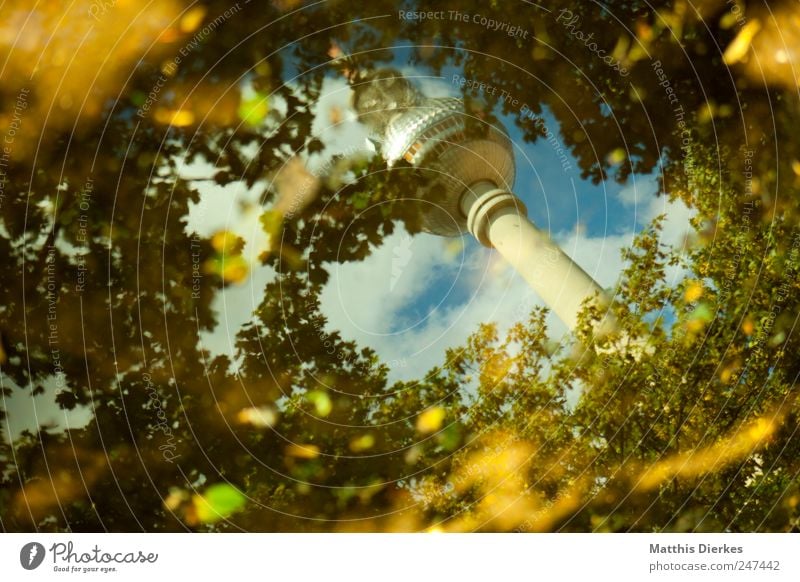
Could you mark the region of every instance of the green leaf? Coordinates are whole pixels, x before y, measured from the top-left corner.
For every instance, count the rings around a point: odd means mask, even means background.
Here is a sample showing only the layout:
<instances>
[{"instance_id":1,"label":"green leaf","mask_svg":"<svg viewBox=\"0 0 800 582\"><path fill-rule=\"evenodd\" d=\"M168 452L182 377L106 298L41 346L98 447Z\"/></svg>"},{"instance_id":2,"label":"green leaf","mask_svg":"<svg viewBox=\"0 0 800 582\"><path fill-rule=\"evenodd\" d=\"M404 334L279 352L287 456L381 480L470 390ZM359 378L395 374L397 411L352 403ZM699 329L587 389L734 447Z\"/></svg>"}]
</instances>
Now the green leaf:
<instances>
[{"instance_id":1,"label":"green leaf","mask_svg":"<svg viewBox=\"0 0 800 582\"><path fill-rule=\"evenodd\" d=\"M268 97L257 93L254 97L242 100L238 109L238 115L243 122L253 127L258 126L263 122L269 112Z\"/></svg>"},{"instance_id":2,"label":"green leaf","mask_svg":"<svg viewBox=\"0 0 800 582\"><path fill-rule=\"evenodd\" d=\"M324 417L328 416L332 410L333 406L332 402L327 392L320 390L315 390L308 393L306 397L315 407L316 412L319 416Z\"/></svg>"},{"instance_id":3,"label":"green leaf","mask_svg":"<svg viewBox=\"0 0 800 582\"><path fill-rule=\"evenodd\" d=\"M208 488L203 495L195 495L193 500L197 516L200 521L204 523L215 523L230 516L244 507L246 503L246 498L244 494L234 487L228 484L215 484Z\"/></svg>"},{"instance_id":4,"label":"green leaf","mask_svg":"<svg viewBox=\"0 0 800 582\"><path fill-rule=\"evenodd\" d=\"M358 210L362 210L366 208L370 200L370 192L360 192L353 195L351 199L352 204L354 208Z\"/></svg>"},{"instance_id":5,"label":"green leaf","mask_svg":"<svg viewBox=\"0 0 800 582\"><path fill-rule=\"evenodd\" d=\"M280 211L274 210L268 210L263 213L259 219L264 231L269 237L270 241L274 241L278 237L283 221L283 215Z\"/></svg>"}]
</instances>

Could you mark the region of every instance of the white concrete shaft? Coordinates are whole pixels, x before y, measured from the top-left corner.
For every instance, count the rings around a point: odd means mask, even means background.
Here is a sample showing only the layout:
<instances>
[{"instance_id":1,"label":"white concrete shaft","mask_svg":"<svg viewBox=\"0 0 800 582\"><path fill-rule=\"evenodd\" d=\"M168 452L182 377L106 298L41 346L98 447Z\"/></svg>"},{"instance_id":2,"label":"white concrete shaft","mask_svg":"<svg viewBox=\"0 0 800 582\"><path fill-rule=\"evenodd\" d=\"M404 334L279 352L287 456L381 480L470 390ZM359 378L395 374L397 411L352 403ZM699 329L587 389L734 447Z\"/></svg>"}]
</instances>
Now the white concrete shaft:
<instances>
[{"instance_id":1,"label":"white concrete shaft","mask_svg":"<svg viewBox=\"0 0 800 582\"><path fill-rule=\"evenodd\" d=\"M461 209L468 218L468 226L472 234L486 246L495 248L531 286L543 300L571 330L577 327L579 314L586 299L591 298L597 300L605 297L604 291L591 277L553 242L548 235L539 229L527 219L525 206L513 195L489 182L482 182L474 185L462 196ZM608 321L602 326L606 330Z\"/></svg>"}]
</instances>

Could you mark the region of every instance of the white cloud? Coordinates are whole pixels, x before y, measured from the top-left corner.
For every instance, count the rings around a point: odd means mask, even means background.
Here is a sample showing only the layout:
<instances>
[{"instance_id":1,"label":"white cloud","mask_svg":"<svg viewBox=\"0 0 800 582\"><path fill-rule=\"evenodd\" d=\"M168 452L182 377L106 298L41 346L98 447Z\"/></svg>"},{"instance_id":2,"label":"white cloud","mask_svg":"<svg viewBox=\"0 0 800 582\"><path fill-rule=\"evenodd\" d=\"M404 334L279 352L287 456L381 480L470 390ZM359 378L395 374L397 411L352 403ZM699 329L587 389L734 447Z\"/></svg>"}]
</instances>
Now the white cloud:
<instances>
[{"instance_id":1,"label":"white cloud","mask_svg":"<svg viewBox=\"0 0 800 582\"><path fill-rule=\"evenodd\" d=\"M329 319L328 330L339 330L343 337L373 348L392 369L391 379L415 379L434 366L442 364L445 350L464 343L467 336L475 331L480 323L496 321L504 331L511 324L526 317L532 308L542 303L522 279L497 258L496 254L473 243L467 244L463 254L453 257L453 240L422 233L411 239L411 256L395 285L391 288L392 266L397 264L397 249L404 247L407 233L400 228L365 261L340 265L329 265L332 276L321 297L321 308ZM424 298L424 305L433 307L420 313L416 319L409 321L403 318L403 312L420 303L419 298ZM564 326L552 317L555 328L564 331ZM455 301L458 296L467 296L465 301Z\"/></svg>"},{"instance_id":2,"label":"white cloud","mask_svg":"<svg viewBox=\"0 0 800 582\"><path fill-rule=\"evenodd\" d=\"M15 384L9 377L0 375L0 388L11 389L11 396L5 396L0 393L0 409L5 410L6 416L2 423L3 428L0 432L0 440L12 443L20 437L23 431L29 431L35 435L41 426L46 432L55 433L70 429L79 429L85 427L94 417L92 406L78 404L72 409L62 409L57 402L59 392L70 389L64 378L51 375L36 383L44 390L34 396L30 386L24 389Z\"/></svg>"},{"instance_id":3,"label":"white cloud","mask_svg":"<svg viewBox=\"0 0 800 582\"><path fill-rule=\"evenodd\" d=\"M325 78L322 85L319 98L312 108L314 119L312 126L312 135L318 138L325 144L325 148L322 152L315 154L307 161L309 170L313 172L317 171L329 160L335 155L351 155L356 152L368 152L367 141L369 133L366 127L357 120L357 116L351 105L351 91L346 81L342 78Z\"/></svg>"},{"instance_id":4,"label":"white cloud","mask_svg":"<svg viewBox=\"0 0 800 582\"><path fill-rule=\"evenodd\" d=\"M661 243L677 249L686 250L687 246L687 238L694 230L690 222L692 217L696 215L696 210L688 208L679 198L671 202L666 195L656 196L658 185L656 176L649 176L638 180L622 189L618 194L619 200L628 207L633 209L637 223L641 226L645 226L658 216L664 214L666 217L662 224L662 228L659 239ZM667 282L673 285L677 284L688 275L687 270L679 266L668 266L665 273Z\"/></svg>"}]
</instances>

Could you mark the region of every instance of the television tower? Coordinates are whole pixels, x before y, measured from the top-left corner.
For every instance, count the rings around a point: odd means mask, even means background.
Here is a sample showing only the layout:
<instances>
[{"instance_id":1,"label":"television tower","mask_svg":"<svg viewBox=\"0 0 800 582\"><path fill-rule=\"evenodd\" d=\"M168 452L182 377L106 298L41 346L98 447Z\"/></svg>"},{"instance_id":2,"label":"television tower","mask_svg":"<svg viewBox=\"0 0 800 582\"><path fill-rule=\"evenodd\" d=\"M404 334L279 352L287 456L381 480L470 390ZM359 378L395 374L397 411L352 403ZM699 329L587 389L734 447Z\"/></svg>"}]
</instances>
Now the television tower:
<instances>
[{"instance_id":1,"label":"television tower","mask_svg":"<svg viewBox=\"0 0 800 582\"><path fill-rule=\"evenodd\" d=\"M360 118L372 131L389 166L401 160L434 175L427 191L418 192L418 198L434 203L425 205L422 216L423 230L441 236L456 236L468 231L484 246L496 249L530 285L559 318L572 330L577 326L579 313L587 300L604 302L608 299L602 288L547 235L528 219L526 207L512 192L515 175L515 165L512 145L502 126L492 126L467 115L462 100L453 98L426 98L405 77L390 68L368 73L353 84L353 104ZM602 322L603 331L610 331L614 326L609 313Z\"/></svg>"}]
</instances>

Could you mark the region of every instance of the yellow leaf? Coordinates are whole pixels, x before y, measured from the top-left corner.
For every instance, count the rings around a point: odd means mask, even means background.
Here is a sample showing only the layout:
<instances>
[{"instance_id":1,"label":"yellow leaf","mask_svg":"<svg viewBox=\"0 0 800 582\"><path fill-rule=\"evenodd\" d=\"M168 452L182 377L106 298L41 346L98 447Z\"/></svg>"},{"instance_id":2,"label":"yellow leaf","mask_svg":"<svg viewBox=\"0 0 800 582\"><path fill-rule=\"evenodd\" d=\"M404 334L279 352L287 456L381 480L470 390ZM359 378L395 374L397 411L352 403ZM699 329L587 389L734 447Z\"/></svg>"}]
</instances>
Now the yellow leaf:
<instances>
[{"instance_id":1,"label":"yellow leaf","mask_svg":"<svg viewBox=\"0 0 800 582\"><path fill-rule=\"evenodd\" d=\"M707 102L702 105L698 108L697 116L699 123L708 123L713 119L715 111L715 107L714 103Z\"/></svg>"},{"instance_id":2,"label":"yellow leaf","mask_svg":"<svg viewBox=\"0 0 800 582\"><path fill-rule=\"evenodd\" d=\"M725 30L729 29L735 25L738 21L738 15L732 11L729 11L720 18L719 24L720 28Z\"/></svg>"},{"instance_id":3,"label":"yellow leaf","mask_svg":"<svg viewBox=\"0 0 800 582\"><path fill-rule=\"evenodd\" d=\"M161 33L158 38L158 41L164 43L171 43L175 41L180 38L180 32L177 28L171 27L166 27Z\"/></svg>"},{"instance_id":4,"label":"yellow leaf","mask_svg":"<svg viewBox=\"0 0 800 582\"><path fill-rule=\"evenodd\" d=\"M250 407L240 410L237 417L238 422L242 424L248 424L258 428L267 428L275 425L277 418L276 412L270 407L264 406L258 407Z\"/></svg>"},{"instance_id":5,"label":"yellow leaf","mask_svg":"<svg viewBox=\"0 0 800 582\"><path fill-rule=\"evenodd\" d=\"M727 384L734 378L736 373L740 368L740 364L738 361L734 361L723 368L720 373L720 378L722 382Z\"/></svg>"},{"instance_id":6,"label":"yellow leaf","mask_svg":"<svg viewBox=\"0 0 800 582\"><path fill-rule=\"evenodd\" d=\"M637 37L643 42L648 42L654 39L654 35L653 28L645 22L640 21L636 23L635 29Z\"/></svg>"},{"instance_id":7,"label":"yellow leaf","mask_svg":"<svg viewBox=\"0 0 800 582\"><path fill-rule=\"evenodd\" d=\"M416 463L419 459L423 452L421 447L415 445L408 450L404 456L405 463L412 465Z\"/></svg>"},{"instance_id":8,"label":"yellow leaf","mask_svg":"<svg viewBox=\"0 0 800 582\"><path fill-rule=\"evenodd\" d=\"M356 452L362 452L371 449L375 443L375 439L373 435L368 433L356 438L355 438L350 441L350 447L351 451Z\"/></svg>"},{"instance_id":9,"label":"yellow leaf","mask_svg":"<svg viewBox=\"0 0 800 582\"><path fill-rule=\"evenodd\" d=\"M687 330L692 333L697 333L703 330L705 323L701 320L697 319L694 319L687 321L686 326Z\"/></svg>"},{"instance_id":10,"label":"yellow leaf","mask_svg":"<svg viewBox=\"0 0 800 582\"><path fill-rule=\"evenodd\" d=\"M158 108L153 115L156 122L166 125L170 125L176 127L184 127L193 124L195 119L194 114L190 111L178 109L179 110L172 110L164 108Z\"/></svg>"},{"instance_id":11,"label":"yellow leaf","mask_svg":"<svg viewBox=\"0 0 800 582\"><path fill-rule=\"evenodd\" d=\"M313 459L319 456L320 450L318 446L311 444L294 444L294 443L287 446L285 452L286 455L291 457L303 459Z\"/></svg>"},{"instance_id":12,"label":"yellow leaf","mask_svg":"<svg viewBox=\"0 0 800 582\"><path fill-rule=\"evenodd\" d=\"M429 408L419 415L416 425L417 430L421 433L426 434L437 431L441 426L446 414L444 408L438 406Z\"/></svg>"},{"instance_id":13,"label":"yellow leaf","mask_svg":"<svg viewBox=\"0 0 800 582\"><path fill-rule=\"evenodd\" d=\"M618 61L622 61L625 57L628 52L630 44L630 40L627 35L620 35L616 44L612 52L613 58Z\"/></svg>"},{"instance_id":14,"label":"yellow leaf","mask_svg":"<svg viewBox=\"0 0 800 582\"><path fill-rule=\"evenodd\" d=\"M198 6L187 11L181 19L179 26L182 32L187 33L194 31L200 26L206 13L206 7Z\"/></svg>"},{"instance_id":15,"label":"yellow leaf","mask_svg":"<svg viewBox=\"0 0 800 582\"><path fill-rule=\"evenodd\" d=\"M245 281L249 273L249 264L245 258L240 255L235 254L233 255L219 255L212 258L204 263L204 272L221 277L227 283L241 283Z\"/></svg>"},{"instance_id":16,"label":"yellow leaf","mask_svg":"<svg viewBox=\"0 0 800 582\"><path fill-rule=\"evenodd\" d=\"M277 238L280 233L284 217L283 212L276 210L267 210L260 216L260 222L266 234L267 234L271 241Z\"/></svg>"},{"instance_id":17,"label":"yellow leaf","mask_svg":"<svg viewBox=\"0 0 800 582\"><path fill-rule=\"evenodd\" d=\"M607 160L611 165L616 165L622 163L626 158L626 151L622 148L616 148L608 155Z\"/></svg>"},{"instance_id":18,"label":"yellow leaf","mask_svg":"<svg viewBox=\"0 0 800 582\"><path fill-rule=\"evenodd\" d=\"M762 417L756 420L749 428L748 435L753 442L758 442L770 436L775 431L775 425L772 421Z\"/></svg>"},{"instance_id":19,"label":"yellow leaf","mask_svg":"<svg viewBox=\"0 0 800 582\"><path fill-rule=\"evenodd\" d=\"M249 265L245 259L239 255L235 255L233 256L224 258L222 262L222 270L221 275L224 281L231 283L243 283L249 274Z\"/></svg>"},{"instance_id":20,"label":"yellow leaf","mask_svg":"<svg viewBox=\"0 0 800 582\"><path fill-rule=\"evenodd\" d=\"M214 249L220 253L224 254L233 253L237 246L241 242L241 238L232 232L231 231L223 230L214 234L211 240L211 244Z\"/></svg>"},{"instance_id":21,"label":"yellow leaf","mask_svg":"<svg viewBox=\"0 0 800 582\"><path fill-rule=\"evenodd\" d=\"M684 299L687 303L691 303L699 299L703 294L703 285L697 282L691 282L687 287L684 295Z\"/></svg>"},{"instance_id":22,"label":"yellow leaf","mask_svg":"<svg viewBox=\"0 0 800 582\"><path fill-rule=\"evenodd\" d=\"M718 107L716 112L718 117L725 118L730 117L735 112L733 107L728 104L723 104Z\"/></svg>"},{"instance_id":23,"label":"yellow leaf","mask_svg":"<svg viewBox=\"0 0 800 582\"><path fill-rule=\"evenodd\" d=\"M762 24L757 20L751 20L744 26L736 37L727 48L723 56L723 62L728 65L734 64L742 60L748 52L752 41L755 35L760 29Z\"/></svg>"},{"instance_id":24,"label":"yellow leaf","mask_svg":"<svg viewBox=\"0 0 800 582\"><path fill-rule=\"evenodd\" d=\"M178 488L172 487L174 488L170 488L168 496L164 500L164 507L171 511L177 510L189 497L188 493Z\"/></svg>"}]
</instances>

